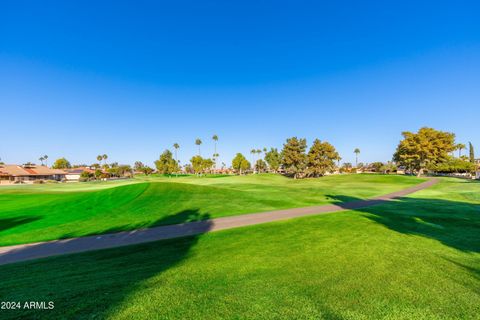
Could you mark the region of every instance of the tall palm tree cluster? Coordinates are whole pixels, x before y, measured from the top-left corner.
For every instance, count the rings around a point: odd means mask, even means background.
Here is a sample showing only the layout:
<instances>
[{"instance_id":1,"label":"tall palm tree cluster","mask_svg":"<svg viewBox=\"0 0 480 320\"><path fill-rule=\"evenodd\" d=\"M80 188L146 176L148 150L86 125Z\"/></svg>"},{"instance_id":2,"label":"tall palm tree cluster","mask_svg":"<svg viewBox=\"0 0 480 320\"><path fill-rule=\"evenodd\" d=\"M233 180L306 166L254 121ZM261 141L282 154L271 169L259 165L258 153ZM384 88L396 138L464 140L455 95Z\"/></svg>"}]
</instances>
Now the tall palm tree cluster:
<instances>
[{"instance_id":1,"label":"tall palm tree cluster","mask_svg":"<svg viewBox=\"0 0 480 320\"><path fill-rule=\"evenodd\" d=\"M213 140L214 144L214 152L212 158L212 160L214 164L215 167L216 165L218 160L219 154L217 151L217 145L219 138L217 134L214 134L211 139ZM179 143L174 143L173 146L174 150L175 162L180 165L180 161L178 159L178 150L180 147ZM196 138L195 141L195 145L198 146L198 152L197 156L201 158L201 146L203 142L200 138Z\"/></svg>"},{"instance_id":2,"label":"tall palm tree cluster","mask_svg":"<svg viewBox=\"0 0 480 320\"><path fill-rule=\"evenodd\" d=\"M102 154L104 155L98 155L96 159L98 160L96 161L99 161L100 164L102 160L104 161L104 165L106 165L106 161L108 158L107 154Z\"/></svg>"},{"instance_id":3,"label":"tall palm tree cluster","mask_svg":"<svg viewBox=\"0 0 480 320\"><path fill-rule=\"evenodd\" d=\"M47 162L46 163L45 165L48 166L48 161L47 163L48 156L49 155L43 155L45 156L41 156L39 159L40 162L41 160L41 165L43 166L44 164L43 161Z\"/></svg>"}]
</instances>

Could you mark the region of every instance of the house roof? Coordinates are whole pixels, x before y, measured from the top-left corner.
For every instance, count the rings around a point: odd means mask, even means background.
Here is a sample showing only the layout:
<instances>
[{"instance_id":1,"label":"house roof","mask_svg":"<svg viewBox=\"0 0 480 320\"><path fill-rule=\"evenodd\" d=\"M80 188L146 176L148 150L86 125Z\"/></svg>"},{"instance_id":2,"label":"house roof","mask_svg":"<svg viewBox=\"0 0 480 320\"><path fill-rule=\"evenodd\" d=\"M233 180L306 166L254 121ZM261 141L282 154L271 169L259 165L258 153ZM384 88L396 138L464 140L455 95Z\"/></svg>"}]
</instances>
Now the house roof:
<instances>
[{"instance_id":1,"label":"house roof","mask_svg":"<svg viewBox=\"0 0 480 320\"><path fill-rule=\"evenodd\" d=\"M67 169L64 170L66 174L80 174L86 171L90 173L94 173L96 171L86 167L79 167L75 168Z\"/></svg>"},{"instance_id":2,"label":"house roof","mask_svg":"<svg viewBox=\"0 0 480 320\"><path fill-rule=\"evenodd\" d=\"M64 170L55 169L51 169L45 166L39 166L35 165L27 167L23 167L18 165L0 165L0 174L6 176L43 176L54 175L65 174Z\"/></svg>"}]
</instances>

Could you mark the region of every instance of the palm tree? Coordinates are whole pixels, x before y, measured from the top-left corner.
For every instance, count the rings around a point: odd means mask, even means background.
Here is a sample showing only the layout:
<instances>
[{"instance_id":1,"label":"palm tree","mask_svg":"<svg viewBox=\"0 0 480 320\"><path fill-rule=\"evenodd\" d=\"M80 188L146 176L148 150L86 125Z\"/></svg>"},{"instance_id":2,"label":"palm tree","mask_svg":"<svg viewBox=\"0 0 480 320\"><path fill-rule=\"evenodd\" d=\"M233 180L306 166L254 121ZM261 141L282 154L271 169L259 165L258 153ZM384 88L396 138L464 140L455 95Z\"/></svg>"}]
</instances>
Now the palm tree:
<instances>
[{"instance_id":1,"label":"palm tree","mask_svg":"<svg viewBox=\"0 0 480 320\"><path fill-rule=\"evenodd\" d=\"M252 164L256 163L255 162L255 159L256 149L251 149L250 153L251 153L253 157L252 158Z\"/></svg>"},{"instance_id":2,"label":"palm tree","mask_svg":"<svg viewBox=\"0 0 480 320\"><path fill-rule=\"evenodd\" d=\"M173 146L175 150L175 160L178 164L177 154L177 151L180 147L178 143L174 143Z\"/></svg>"},{"instance_id":3,"label":"palm tree","mask_svg":"<svg viewBox=\"0 0 480 320\"><path fill-rule=\"evenodd\" d=\"M256 152L259 156L258 159L261 159L260 155L262 152L262 150L261 149L257 149ZM252 164L255 166L253 167L256 167L256 163Z\"/></svg>"},{"instance_id":4,"label":"palm tree","mask_svg":"<svg viewBox=\"0 0 480 320\"><path fill-rule=\"evenodd\" d=\"M102 155L98 155L96 158L98 162L99 160L99 164L100 164L103 158L103 156Z\"/></svg>"},{"instance_id":5,"label":"palm tree","mask_svg":"<svg viewBox=\"0 0 480 320\"><path fill-rule=\"evenodd\" d=\"M48 163L47 158L48 160L48 155L44 155L43 157L46 163L45 165L48 167Z\"/></svg>"},{"instance_id":6,"label":"palm tree","mask_svg":"<svg viewBox=\"0 0 480 320\"><path fill-rule=\"evenodd\" d=\"M355 148L354 152L356 155L356 165L355 167L359 166L358 165L358 154L360 154L360 150L359 148Z\"/></svg>"},{"instance_id":7,"label":"palm tree","mask_svg":"<svg viewBox=\"0 0 480 320\"><path fill-rule=\"evenodd\" d=\"M40 162L41 160L41 165L43 166L44 157L40 157L39 160Z\"/></svg>"},{"instance_id":8,"label":"palm tree","mask_svg":"<svg viewBox=\"0 0 480 320\"><path fill-rule=\"evenodd\" d=\"M459 152L459 159L461 156L461 151L466 148L466 145L461 143L460 143L456 145L456 148Z\"/></svg>"},{"instance_id":9,"label":"palm tree","mask_svg":"<svg viewBox=\"0 0 480 320\"><path fill-rule=\"evenodd\" d=\"M214 139L214 154L217 154L217 147L218 137L215 133L212 138L213 141Z\"/></svg>"},{"instance_id":10,"label":"palm tree","mask_svg":"<svg viewBox=\"0 0 480 320\"><path fill-rule=\"evenodd\" d=\"M202 143L201 139L197 138L195 141L195 143L198 147L198 154L200 157L201 153L200 146Z\"/></svg>"},{"instance_id":11,"label":"palm tree","mask_svg":"<svg viewBox=\"0 0 480 320\"><path fill-rule=\"evenodd\" d=\"M175 150L174 153L175 151L175 160L177 164L177 168L179 168L178 163L179 165L179 162L177 156L177 151L180 147L178 143L174 143L173 146ZM178 173L176 172L176 176L178 176ZM175 170L177 171L179 170Z\"/></svg>"},{"instance_id":12,"label":"palm tree","mask_svg":"<svg viewBox=\"0 0 480 320\"><path fill-rule=\"evenodd\" d=\"M215 168L215 170L217 166L216 164L218 155L217 152L217 147L218 137L215 133L212 137L212 139L214 142L214 150L213 159Z\"/></svg>"},{"instance_id":13,"label":"palm tree","mask_svg":"<svg viewBox=\"0 0 480 320\"><path fill-rule=\"evenodd\" d=\"M106 163L106 159L107 161L108 157L105 153L104 155L103 153L102 158L104 161L104 166Z\"/></svg>"}]
</instances>

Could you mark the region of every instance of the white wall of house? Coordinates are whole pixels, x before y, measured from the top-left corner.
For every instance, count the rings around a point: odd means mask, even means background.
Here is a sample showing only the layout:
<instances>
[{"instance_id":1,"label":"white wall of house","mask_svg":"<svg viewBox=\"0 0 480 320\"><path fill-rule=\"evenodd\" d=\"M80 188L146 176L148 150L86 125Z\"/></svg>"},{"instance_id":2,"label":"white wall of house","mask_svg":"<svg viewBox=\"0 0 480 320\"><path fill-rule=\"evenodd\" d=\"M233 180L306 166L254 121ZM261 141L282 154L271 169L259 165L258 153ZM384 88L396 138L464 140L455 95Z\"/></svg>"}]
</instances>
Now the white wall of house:
<instances>
[{"instance_id":1,"label":"white wall of house","mask_svg":"<svg viewBox=\"0 0 480 320\"><path fill-rule=\"evenodd\" d=\"M65 177L66 181L79 181L80 177L80 174L66 174Z\"/></svg>"}]
</instances>

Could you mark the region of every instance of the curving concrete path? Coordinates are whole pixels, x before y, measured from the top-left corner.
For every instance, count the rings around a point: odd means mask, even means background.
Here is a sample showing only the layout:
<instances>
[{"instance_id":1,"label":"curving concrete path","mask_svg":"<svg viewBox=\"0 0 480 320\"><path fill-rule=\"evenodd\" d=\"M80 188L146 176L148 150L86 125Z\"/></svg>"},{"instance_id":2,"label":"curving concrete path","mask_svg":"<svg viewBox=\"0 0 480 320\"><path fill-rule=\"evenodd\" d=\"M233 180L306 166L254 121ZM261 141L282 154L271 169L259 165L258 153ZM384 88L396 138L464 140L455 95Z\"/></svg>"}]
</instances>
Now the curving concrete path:
<instances>
[{"instance_id":1,"label":"curving concrete path","mask_svg":"<svg viewBox=\"0 0 480 320\"><path fill-rule=\"evenodd\" d=\"M94 250L104 249L187 236L210 232L288 219L298 217L357 209L379 204L396 199L429 187L437 183L438 179L432 178L427 181L409 188L385 195L370 199L343 203L273 211L218 218L208 220L156 227L94 236L90 236L68 239L10 246L0 247L0 265L58 255L76 253Z\"/></svg>"}]
</instances>

